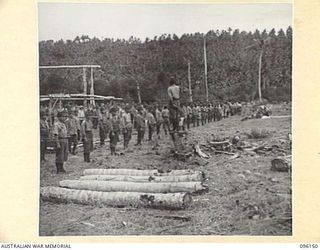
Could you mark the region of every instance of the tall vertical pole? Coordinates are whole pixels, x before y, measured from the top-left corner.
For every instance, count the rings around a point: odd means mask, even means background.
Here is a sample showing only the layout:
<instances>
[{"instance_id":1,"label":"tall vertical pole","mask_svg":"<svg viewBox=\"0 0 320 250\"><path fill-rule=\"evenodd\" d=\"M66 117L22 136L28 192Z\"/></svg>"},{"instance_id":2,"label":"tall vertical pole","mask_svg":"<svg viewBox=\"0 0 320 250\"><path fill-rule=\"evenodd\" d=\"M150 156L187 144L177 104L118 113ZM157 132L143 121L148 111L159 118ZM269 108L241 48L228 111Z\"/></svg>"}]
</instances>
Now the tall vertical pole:
<instances>
[{"instance_id":1,"label":"tall vertical pole","mask_svg":"<svg viewBox=\"0 0 320 250\"><path fill-rule=\"evenodd\" d=\"M84 93L85 96L87 95L87 88L86 73L86 69L87 68L83 67L83 79ZM84 107L88 106L87 105L87 102L86 97L85 97L84 98Z\"/></svg>"},{"instance_id":2,"label":"tall vertical pole","mask_svg":"<svg viewBox=\"0 0 320 250\"><path fill-rule=\"evenodd\" d=\"M190 61L188 61L188 82L189 86L188 84L189 88L189 101L192 102L193 100L192 94L191 83L191 74L190 70L191 72L190 65Z\"/></svg>"},{"instance_id":3,"label":"tall vertical pole","mask_svg":"<svg viewBox=\"0 0 320 250\"><path fill-rule=\"evenodd\" d=\"M140 88L139 80L136 81L137 92L138 98L138 102L141 103L141 99Z\"/></svg>"},{"instance_id":4,"label":"tall vertical pole","mask_svg":"<svg viewBox=\"0 0 320 250\"><path fill-rule=\"evenodd\" d=\"M90 97L90 103L95 106L95 101L93 96L94 94L94 82L93 73L93 69L91 66L90 70L91 68L90 75L90 82L91 86L90 91L90 95L92 95L92 97Z\"/></svg>"},{"instance_id":5,"label":"tall vertical pole","mask_svg":"<svg viewBox=\"0 0 320 250\"><path fill-rule=\"evenodd\" d=\"M206 99L207 103L209 99L208 96L208 89L207 74L207 63L206 48L206 41L204 36L204 59L205 75L205 83L206 95Z\"/></svg>"},{"instance_id":6,"label":"tall vertical pole","mask_svg":"<svg viewBox=\"0 0 320 250\"><path fill-rule=\"evenodd\" d=\"M262 102L261 84L261 67L262 61L263 49L262 47L260 52L259 59L259 67L258 82L258 89L259 101Z\"/></svg>"}]
</instances>

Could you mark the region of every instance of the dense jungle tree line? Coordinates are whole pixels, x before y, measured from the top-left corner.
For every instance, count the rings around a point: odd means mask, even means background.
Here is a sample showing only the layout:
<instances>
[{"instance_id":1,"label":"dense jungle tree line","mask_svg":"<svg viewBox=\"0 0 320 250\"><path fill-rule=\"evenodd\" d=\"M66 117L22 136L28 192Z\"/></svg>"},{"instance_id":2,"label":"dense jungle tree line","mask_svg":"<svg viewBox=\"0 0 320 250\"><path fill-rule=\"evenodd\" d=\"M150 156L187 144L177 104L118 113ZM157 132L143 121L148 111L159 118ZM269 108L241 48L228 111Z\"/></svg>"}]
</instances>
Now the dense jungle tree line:
<instances>
[{"instance_id":1,"label":"dense jungle tree line","mask_svg":"<svg viewBox=\"0 0 320 250\"><path fill-rule=\"evenodd\" d=\"M85 35L79 36L73 40L45 41L39 41L39 65L63 65L96 64L101 65L101 70L94 70L95 88L95 94L104 95L111 95L137 101L137 92L136 85L139 81L143 101L154 101L165 98L169 79L173 75L181 87L183 99L188 100L188 61L191 66L191 81L194 100L205 100L203 43L206 39L208 75L208 86L210 100L239 101L249 101L257 97L258 69L259 48L254 45L257 40L261 41L268 38L269 43L264 46L261 68L261 77L262 97L270 101L290 101L292 84L292 28L288 26L286 30L279 30L247 32L238 30L211 30L205 34L201 33L185 34L179 37L174 34L165 34L152 38L146 38L144 42L131 36L128 40L107 38L102 40L95 37L91 38ZM40 69L40 94L57 93L83 93L82 69ZM89 83L90 73L88 69L87 76Z\"/></svg>"}]
</instances>

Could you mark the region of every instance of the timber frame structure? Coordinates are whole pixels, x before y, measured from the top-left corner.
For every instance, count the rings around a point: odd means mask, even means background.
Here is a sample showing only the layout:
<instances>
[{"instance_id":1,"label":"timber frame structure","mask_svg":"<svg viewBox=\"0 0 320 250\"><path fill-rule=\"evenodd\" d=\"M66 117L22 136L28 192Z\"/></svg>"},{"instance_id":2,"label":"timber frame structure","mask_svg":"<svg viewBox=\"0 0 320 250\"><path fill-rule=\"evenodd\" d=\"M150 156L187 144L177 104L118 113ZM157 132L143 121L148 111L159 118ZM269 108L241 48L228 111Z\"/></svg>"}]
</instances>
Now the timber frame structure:
<instances>
[{"instance_id":1,"label":"timber frame structure","mask_svg":"<svg viewBox=\"0 0 320 250\"><path fill-rule=\"evenodd\" d=\"M96 68L101 68L101 66L99 65L60 65L54 66L48 65L50 66L39 66L39 69L56 69L75 68L82 68L83 70L83 88L84 90L83 95L86 96L88 95L86 75L86 69L89 68L90 68L90 93L89 95L90 99L90 103L93 105L95 105L94 92L94 84L93 69ZM88 99L84 98L84 106L87 106L87 100Z\"/></svg>"}]
</instances>

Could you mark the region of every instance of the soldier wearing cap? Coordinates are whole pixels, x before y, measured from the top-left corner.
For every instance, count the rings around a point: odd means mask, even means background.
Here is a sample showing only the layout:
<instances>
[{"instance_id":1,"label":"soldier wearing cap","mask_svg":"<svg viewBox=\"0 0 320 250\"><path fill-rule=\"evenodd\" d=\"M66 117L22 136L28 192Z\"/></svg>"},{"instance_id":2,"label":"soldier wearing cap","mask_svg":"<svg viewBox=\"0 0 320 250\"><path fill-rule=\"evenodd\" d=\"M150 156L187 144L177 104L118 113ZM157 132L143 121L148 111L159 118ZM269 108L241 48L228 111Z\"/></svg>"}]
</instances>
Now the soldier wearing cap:
<instances>
[{"instance_id":1,"label":"soldier wearing cap","mask_svg":"<svg viewBox=\"0 0 320 250\"><path fill-rule=\"evenodd\" d=\"M85 114L85 120L82 122L81 127L81 134L83 143L84 153L84 161L86 162L90 162L90 152L93 151L93 132L92 134L93 129L93 125L91 119L91 112L89 111L88 110Z\"/></svg>"},{"instance_id":2,"label":"soldier wearing cap","mask_svg":"<svg viewBox=\"0 0 320 250\"><path fill-rule=\"evenodd\" d=\"M41 111L40 114L40 147L41 157L41 161L46 161L45 156L47 145L47 141L49 133L49 125L47 119L47 114L44 112L46 111Z\"/></svg>"},{"instance_id":3,"label":"soldier wearing cap","mask_svg":"<svg viewBox=\"0 0 320 250\"><path fill-rule=\"evenodd\" d=\"M100 145L101 146L105 145L105 141L106 137L107 136L109 132L108 123L109 115L104 108L101 108L101 114L99 120L98 127L99 127Z\"/></svg>"},{"instance_id":4,"label":"soldier wearing cap","mask_svg":"<svg viewBox=\"0 0 320 250\"><path fill-rule=\"evenodd\" d=\"M179 124L179 113L182 113L180 107L180 87L176 85L175 80L172 76L169 83L170 85L168 88L169 104L170 116L171 122L173 126L173 130L178 130Z\"/></svg>"},{"instance_id":5,"label":"soldier wearing cap","mask_svg":"<svg viewBox=\"0 0 320 250\"><path fill-rule=\"evenodd\" d=\"M138 109L138 113L136 114L135 118L137 133L137 142L134 146L141 145L142 140L144 136L145 130L145 125L146 125L144 116L143 115L143 107L140 106Z\"/></svg>"},{"instance_id":6,"label":"soldier wearing cap","mask_svg":"<svg viewBox=\"0 0 320 250\"><path fill-rule=\"evenodd\" d=\"M120 125L120 120L118 112L118 110L116 107L112 107L110 110L111 115L110 122L110 134L109 132L110 145L111 155L115 155L117 142L119 141Z\"/></svg>"},{"instance_id":7,"label":"soldier wearing cap","mask_svg":"<svg viewBox=\"0 0 320 250\"><path fill-rule=\"evenodd\" d=\"M75 118L74 113L74 112L70 110L69 113L69 117L66 121L65 124L66 124L69 140L68 142L69 146L69 153L71 153L74 155L76 154L76 150L78 142L78 129L80 129L79 127L78 120Z\"/></svg>"},{"instance_id":8,"label":"soldier wearing cap","mask_svg":"<svg viewBox=\"0 0 320 250\"><path fill-rule=\"evenodd\" d=\"M133 127L131 118L130 107L128 104L125 108L125 112L123 113L121 121L122 121L122 131L124 139L124 147L126 150L131 139L132 129L132 127Z\"/></svg>"},{"instance_id":9,"label":"soldier wearing cap","mask_svg":"<svg viewBox=\"0 0 320 250\"><path fill-rule=\"evenodd\" d=\"M59 111L57 115L57 121L53 124L52 133L54 137L55 141L56 161L57 174L58 173L64 173L65 171L64 167L63 166L64 162L67 161L68 157L68 140L67 129L65 123L65 122L67 118L67 113L64 111Z\"/></svg>"}]
</instances>

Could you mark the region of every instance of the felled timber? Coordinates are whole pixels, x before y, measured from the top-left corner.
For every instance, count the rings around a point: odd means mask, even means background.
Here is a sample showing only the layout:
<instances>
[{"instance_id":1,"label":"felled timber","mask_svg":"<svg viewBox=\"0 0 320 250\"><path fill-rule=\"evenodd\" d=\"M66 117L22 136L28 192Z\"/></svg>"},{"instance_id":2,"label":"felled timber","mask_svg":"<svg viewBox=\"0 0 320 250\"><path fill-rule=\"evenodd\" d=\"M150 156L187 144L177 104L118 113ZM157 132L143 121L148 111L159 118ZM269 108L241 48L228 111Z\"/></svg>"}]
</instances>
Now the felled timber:
<instances>
[{"instance_id":1,"label":"felled timber","mask_svg":"<svg viewBox=\"0 0 320 250\"><path fill-rule=\"evenodd\" d=\"M196 173L185 175L181 175L153 176L154 175L146 176L139 176L117 175L87 175L80 177L80 180L89 180L110 181L117 181L138 182L200 182L204 180L204 175L201 171Z\"/></svg>"},{"instance_id":2,"label":"felled timber","mask_svg":"<svg viewBox=\"0 0 320 250\"><path fill-rule=\"evenodd\" d=\"M155 193L175 193L179 192L200 193L208 191L208 187L200 182L173 182L151 183L142 183L130 182L110 181L84 180L64 180L59 182L59 186L72 189L87 190L97 191L112 192L132 192Z\"/></svg>"},{"instance_id":3,"label":"felled timber","mask_svg":"<svg viewBox=\"0 0 320 250\"><path fill-rule=\"evenodd\" d=\"M186 193L171 193L167 194L149 193L125 192L105 192L82 190L78 190L56 187L48 186L50 187L41 187L40 193L41 199L45 201L64 202L72 202L80 204L101 205L111 206L118 207L146 207L166 209L184 209L188 207L192 202L192 198L190 194Z\"/></svg>"},{"instance_id":4,"label":"felled timber","mask_svg":"<svg viewBox=\"0 0 320 250\"><path fill-rule=\"evenodd\" d=\"M158 176L179 175L188 175L196 173L202 173L202 171L182 170L175 170L163 171L155 169L151 170L147 170L127 169L85 169L83 173L83 175L120 175L141 176Z\"/></svg>"},{"instance_id":5,"label":"felled timber","mask_svg":"<svg viewBox=\"0 0 320 250\"><path fill-rule=\"evenodd\" d=\"M231 144L229 140L225 140L227 141L211 141L208 143L212 146L218 146L227 145Z\"/></svg>"},{"instance_id":6,"label":"felled timber","mask_svg":"<svg viewBox=\"0 0 320 250\"><path fill-rule=\"evenodd\" d=\"M292 160L291 155L289 156L283 157L279 157L272 160L271 163L271 170L275 171L284 172L290 172L291 170L292 164Z\"/></svg>"},{"instance_id":7,"label":"felled timber","mask_svg":"<svg viewBox=\"0 0 320 250\"><path fill-rule=\"evenodd\" d=\"M197 143L194 147L194 149L197 155L198 155L202 158L210 158L209 155L206 154L201 150L199 145Z\"/></svg>"}]
</instances>

